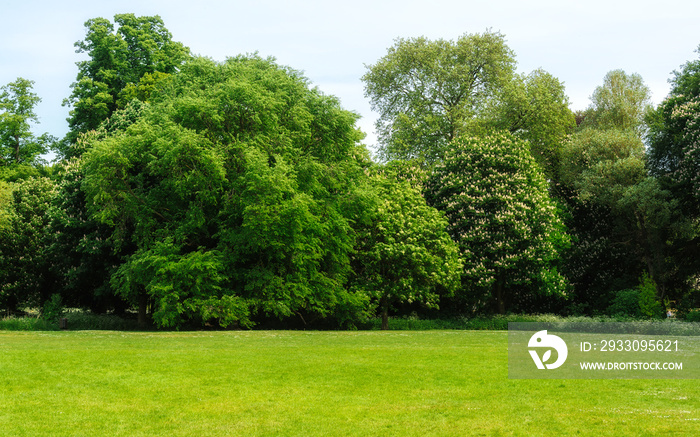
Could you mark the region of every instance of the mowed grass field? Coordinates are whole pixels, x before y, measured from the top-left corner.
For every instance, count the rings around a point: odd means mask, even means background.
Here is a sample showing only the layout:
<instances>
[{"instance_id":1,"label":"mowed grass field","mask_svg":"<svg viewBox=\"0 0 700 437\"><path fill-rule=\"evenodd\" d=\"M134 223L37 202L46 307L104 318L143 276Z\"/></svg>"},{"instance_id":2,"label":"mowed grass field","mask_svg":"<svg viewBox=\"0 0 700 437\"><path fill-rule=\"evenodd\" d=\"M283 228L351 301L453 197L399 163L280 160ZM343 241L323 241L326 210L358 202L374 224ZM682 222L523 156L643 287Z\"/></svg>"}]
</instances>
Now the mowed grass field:
<instances>
[{"instance_id":1,"label":"mowed grass field","mask_svg":"<svg viewBox=\"0 0 700 437\"><path fill-rule=\"evenodd\" d=\"M509 380L507 376L507 333L503 331L398 331L322 332L274 331L151 333L83 331L79 332L0 332L0 435L15 436L258 436L480 436L520 435L547 436L586 435L670 435L691 436L700 434L700 380Z\"/></svg>"}]
</instances>

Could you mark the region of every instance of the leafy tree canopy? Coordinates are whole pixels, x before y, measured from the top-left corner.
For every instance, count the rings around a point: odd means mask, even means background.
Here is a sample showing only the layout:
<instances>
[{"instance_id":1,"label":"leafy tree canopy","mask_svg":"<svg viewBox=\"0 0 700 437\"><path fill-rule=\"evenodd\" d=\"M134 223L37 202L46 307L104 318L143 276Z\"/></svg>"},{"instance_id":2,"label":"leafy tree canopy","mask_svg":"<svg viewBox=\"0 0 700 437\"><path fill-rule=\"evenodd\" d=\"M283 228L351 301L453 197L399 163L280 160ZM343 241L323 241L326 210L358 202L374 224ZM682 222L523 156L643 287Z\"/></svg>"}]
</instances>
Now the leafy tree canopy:
<instances>
[{"instance_id":1,"label":"leafy tree canopy","mask_svg":"<svg viewBox=\"0 0 700 437\"><path fill-rule=\"evenodd\" d=\"M55 184L47 178L39 177L20 181L8 187L0 187L5 192L0 192L0 249L0 305L13 311L18 309L20 305L40 306L52 293L56 284L52 262L47 250L53 235L50 223L50 210L56 190Z\"/></svg>"},{"instance_id":2,"label":"leafy tree canopy","mask_svg":"<svg viewBox=\"0 0 700 437\"><path fill-rule=\"evenodd\" d=\"M591 97L591 104L585 112L585 117L582 124L583 127L594 127L600 129L608 129L631 130L639 137L643 137L645 130L644 117L651 108L650 91L639 74L628 74L621 70L612 70L605 75L603 85L596 88Z\"/></svg>"},{"instance_id":3,"label":"leafy tree canopy","mask_svg":"<svg viewBox=\"0 0 700 437\"><path fill-rule=\"evenodd\" d=\"M671 82L672 88L669 96L646 118L649 125L648 142L649 146L648 165L653 175L658 178L662 188L669 191L676 204L674 212L681 212L693 225L691 231L675 241L673 253L674 267L684 274L685 278L696 277L699 271L697 260L700 255L700 236L698 238L697 221L700 216L700 58L685 63L679 71L674 71L674 76ZM660 287L664 284L654 277Z\"/></svg>"},{"instance_id":4,"label":"leafy tree canopy","mask_svg":"<svg viewBox=\"0 0 700 437\"><path fill-rule=\"evenodd\" d=\"M679 283L669 259L675 251L672 241L687 233L687 221L680 215L677 203L655 178L648 175L645 147L641 138L643 127L642 116L647 111L648 91L638 75L627 76L624 72L617 70L606 75L605 84L597 89L592 98L593 102L581 127L563 147L560 173L564 193L570 193L565 199L572 213L569 226L578 243L567 259L568 273L575 285L579 300L588 302L589 306L605 306L608 298L598 290L618 290L631 287L644 270L657 282L660 297L664 296L672 282Z\"/></svg>"},{"instance_id":5,"label":"leafy tree canopy","mask_svg":"<svg viewBox=\"0 0 700 437\"><path fill-rule=\"evenodd\" d=\"M661 179L665 186L669 188L681 202L681 207L695 218L700 214L700 59L687 62L679 71L675 71L670 94L648 118L650 129L648 138L650 147L649 156L649 165L653 173Z\"/></svg>"},{"instance_id":6,"label":"leafy tree canopy","mask_svg":"<svg viewBox=\"0 0 700 437\"><path fill-rule=\"evenodd\" d=\"M381 172L373 175L368 181L371 185L363 219L357 230L357 252L355 256L355 273L352 286L360 288L374 298L379 305L382 316L382 328L387 329L387 317L390 305L404 303L420 303L437 309L439 298L453 295L458 287L462 268L457 246L446 231L447 221L437 210L427 205L419 190L408 181L394 179L393 171L389 169L387 177Z\"/></svg>"},{"instance_id":7,"label":"leafy tree canopy","mask_svg":"<svg viewBox=\"0 0 700 437\"><path fill-rule=\"evenodd\" d=\"M557 170L563 145L576 125L574 114L569 108L569 100L562 82L542 69L538 69L527 75L517 75L504 88L502 101L496 103L492 123L497 129L506 130L518 137L528 141L532 153L549 180L558 180Z\"/></svg>"},{"instance_id":8,"label":"leafy tree canopy","mask_svg":"<svg viewBox=\"0 0 700 437\"><path fill-rule=\"evenodd\" d=\"M386 55L375 64L367 67L368 71L363 77L365 92L374 110L380 112L377 127L380 144L380 155L383 160L400 159L418 159L423 162L434 162L441 159L449 142L465 131L491 99L509 82L513 74L515 63L514 54L506 44L504 35L488 31L482 34L465 34L455 41L439 40L432 41L425 38L397 39Z\"/></svg>"},{"instance_id":9,"label":"leafy tree canopy","mask_svg":"<svg viewBox=\"0 0 700 437\"><path fill-rule=\"evenodd\" d=\"M526 143L505 132L481 138L460 137L453 142L444 162L437 165L427 191L429 201L446 214L449 224L448 230L459 246L465 265L462 277L464 292L470 294L475 305L494 304L500 312L515 308L525 308L539 296L560 296L566 292L565 280L557 273L556 263L559 252L568 242L554 204L549 195L547 183L539 167L530 153Z\"/></svg>"},{"instance_id":10,"label":"leafy tree canopy","mask_svg":"<svg viewBox=\"0 0 700 437\"><path fill-rule=\"evenodd\" d=\"M41 100L32 90L34 82L23 78L18 78L17 80L1 87L0 92L0 165L4 170L22 165L33 166L44 163L40 155L47 153L55 141L53 137L47 134L37 137L31 132L32 123L38 123L39 119L35 112L35 107Z\"/></svg>"},{"instance_id":11,"label":"leafy tree canopy","mask_svg":"<svg viewBox=\"0 0 700 437\"><path fill-rule=\"evenodd\" d=\"M599 201L612 205L619 199L620 193L615 191L634 185L643 179L646 175L644 152L644 144L632 131L612 130L603 130L588 128L579 131L563 146L560 173L562 182L577 189L583 199L595 198Z\"/></svg>"},{"instance_id":12,"label":"leafy tree canopy","mask_svg":"<svg viewBox=\"0 0 700 437\"><path fill-rule=\"evenodd\" d=\"M90 59L76 63L79 69L75 84L70 85L73 91L63 104L72 107L68 121L71 131L68 136L69 143L75 143L79 133L95 129L117 109L128 103L130 97L139 96L139 83L144 76L149 75L151 83L165 75L174 74L189 56L189 49L178 42L172 41L172 36L159 16L137 17L133 14L115 15L114 23L101 17L89 20L85 23L86 38L75 43L78 53L86 53ZM69 150L62 150L63 154L69 154Z\"/></svg>"}]
</instances>

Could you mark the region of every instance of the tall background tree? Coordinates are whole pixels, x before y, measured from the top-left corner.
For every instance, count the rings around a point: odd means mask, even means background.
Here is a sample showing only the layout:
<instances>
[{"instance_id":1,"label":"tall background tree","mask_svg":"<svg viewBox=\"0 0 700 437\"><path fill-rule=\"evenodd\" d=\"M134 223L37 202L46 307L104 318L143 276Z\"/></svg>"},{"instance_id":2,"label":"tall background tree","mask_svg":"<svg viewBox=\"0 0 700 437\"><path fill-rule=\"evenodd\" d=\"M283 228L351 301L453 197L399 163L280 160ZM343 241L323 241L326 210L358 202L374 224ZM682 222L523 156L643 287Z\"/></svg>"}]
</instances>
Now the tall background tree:
<instances>
[{"instance_id":1,"label":"tall background tree","mask_svg":"<svg viewBox=\"0 0 700 437\"><path fill-rule=\"evenodd\" d=\"M151 16L137 17L133 14L122 14L114 16L114 24L105 18L97 18L89 20L85 23L86 33L85 39L75 43L78 53L88 54L89 59L77 63L79 71L70 96L64 103L72 108L68 119L70 131L62 151L64 155L69 155L68 146L76 142L79 134L95 129L117 109L125 106L142 78L147 75L167 75L175 73L182 64L189 56L189 49L181 43L173 41L170 33L159 16Z\"/></svg>"},{"instance_id":2,"label":"tall background tree","mask_svg":"<svg viewBox=\"0 0 700 437\"><path fill-rule=\"evenodd\" d=\"M377 122L380 158L386 162L394 159L415 160L423 165L429 165L442 159L450 141L461 135L482 135L493 130L506 130L529 142L532 152L550 179L554 176L561 145L576 124L562 82L540 68L527 75L515 75L515 56L502 34L488 31L482 34L465 34L455 41L438 40L432 41L425 38L398 39L385 56L376 63L367 67L367 73L362 77L365 84L365 95L370 99L371 107L381 115Z\"/></svg>"},{"instance_id":3,"label":"tall background tree","mask_svg":"<svg viewBox=\"0 0 700 437\"><path fill-rule=\"evenodd\" d=\"M674 71L674 77L671 81L672 88L670 94L648 118L650 125L649 140L650 150L649 159L650 168L674 194L679 199L684 210L696 217L700 215L700 147L698 143L700 136L700 78L700 60L694 60L686 63L679 71Z\"/></svg>"},{"instance_id":4,"label":"tall background tree","mask_svg":"<svg viewBox=\"0 0 700 437\"><path fill-rule=\"evenodd\" d=\"M17 80L1 87L0 92L0 166L4 170L22 165L27 166L33 166L43 163L41 156L47 153L55 140L50 134L43 134L37 137L32 131L32 125L40 120L35 112L35 107L41 100L37 94L32 91L34 82L23 78L18 78Z\"/></svg>"},{"instance_id":5,"label":"tall background tree","mask_svg":"<svg viewBox=\"0 0 700 437\"><path fill-rule=\"evenodd\" d=\"M576 242L567 256L567 274L574 285L574 300L577 310L590 313L606 311L622 291L635 288L644 274L658 286L656 300L661 301L668 297L676 281L673 267L668 261L672 251L671 242L685 225L672 196L648 173L646 152L643 137L646 130L645 116L650 110L650 92L639 75L613 69L604 77L603 84L594 90L589 107L579 128L563 147L560 169L560 180L556 190L568 207L567 224Z\"/></svg>"},{"instance_id":6,"label":"tall background tree","mask_svg":"<svg viewBox=\"0 0 700 437\"><path fill-rule=\"evenodd\" d=\"M632 130L638 137L643 138L646 129L644 120L647 112L651 110L651 96L650 91L639 74L628 74L619 69L608 72L603 79L603 84L595 89L591 97L591 104L584 114L583 127L593 127L601 129Z\"/></svg>"},{"instance_id":7,"label":"tall background tree","mask_svg":"<svg viewBox=\"0 0 700 437\"><path fill-rule=\"evenodd\" d=\"M563 83L542 69L538 69L527 75L516 75L504 88L501 101L495 101L490 123L497 129L505 130L528 142L531 152L549 180L555 185L559 178L558 173L559 161L564 144L576 126L575 116L569 108L569 100Z\"/></svg>"},{"instance_id":8,"label":"tall background tree","mask_svg":"<svg viewBox=\"0 0 700 437\"><path fill-rule=\"evenodd\" d=\"M377 124L380 157L384 160L401 159L417 159L422 162L431 163L441 159L450 141L469 129L473 123L477 122L483 109L489 106L487 102L495 97L511 79L514 71L515 61L513 51L507 46L503 34L488 31L482 34L465 34L454 41L440 39L432 41L424 37L405 39L397 39L386 55L376 63L367 67L368 71L363 77L365 84L365 95L369 98L373 110L379 113Z\"/></svg>"}]
</instances>

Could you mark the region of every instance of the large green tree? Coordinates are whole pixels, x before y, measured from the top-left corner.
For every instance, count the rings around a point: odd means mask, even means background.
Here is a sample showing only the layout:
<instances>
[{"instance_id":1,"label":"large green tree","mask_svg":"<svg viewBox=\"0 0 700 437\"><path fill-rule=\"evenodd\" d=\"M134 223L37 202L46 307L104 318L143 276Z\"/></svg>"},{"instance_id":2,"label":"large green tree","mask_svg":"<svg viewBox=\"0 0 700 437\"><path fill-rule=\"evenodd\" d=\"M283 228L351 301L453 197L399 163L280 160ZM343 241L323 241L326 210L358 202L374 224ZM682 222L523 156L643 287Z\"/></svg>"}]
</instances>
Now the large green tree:
<instances>
[{"instance_id":1,"label":"large green tree","mask_svg":"<svg viewBox=\"0 0 700 437\"><path fill-rule=\"evenodd\" d=\"M365 84L365 95L369 98L373 110L379 113L377 124L380 157L385 160L398 159L418 159L424 162L434 162L442 158L450 141L469 129L489 103L512 78L515 65L514 54L506 44L504 35L489 31L482 34L464 34L455 41L439 39L432 41L424 37L405 39L397 39L386 55L374 64L367 67L367 73L362 77Z\"/></svg>"},{"instance_id":2,"label":"large green tree","mask_svg":"<svg viewBox=\"0 0 700 437\"><path fill-rule=\"evenodd\" d=\"M95 129L117 109L127 103L129 97L135 96L134 92L142 78L147 75L157 78L159 74L174 74L189 56L189 49L179 42L175 42L159 16L136 17L132 14L122 14L114 16L114 23L104 18L89 19L85 24L86 38L76 43L77 52L87 54L89 59L77 63L79 69L76 80L71 86L72 92L70 96L63 104L72 107L68 121L71 130L68 136L69 143L74 143L80 133ZM69 150L63 150L63 154L70 154Z\"/></svg>"},{"instance_id":3,"label":"large green tree","mask_svg":"<svg viewBox=\"0 0 700 437\"><path fill-rule=\"evenodd\" d=\"M139 100L132 100L126 107L117 111L95 130L79 135L78 139L71 147L75 157L63 160L54 166L55 171L53 177L57 183L57 190L54 200L54 207L50 209L50 226L54 234L49 250L56 270L61 278L60 291L64 303L75 307L88 308L98 313L110 310L122 311L127 308L123 300L115 295L110 278L123 257L129 254L132 248L129 244L117 247L111 238L112 230L109 226L94 219L88 211L86 195L83 185L86 171L82 155L96 142L111 136L125 133L126 129L138 121L147 105Z\"/></svg>"},{"instance_id":4,"label":"large green tree","mask_svg":"<svg viewBox=\"0 0 700 437\"><path fill-rule=\"evenodd\" d=\"M461 137L453 141L443 163L438 164L428 185L427 196L430 202L445 213L449 223L449 232L458 245L465 264L462 276L463 293L469 293L473 306L489 304L500 313L510 310L536 310L535 303L541 297L562 296L566 291L566 282L557 270L558 252L569 243L542 172L530 152L527 143L505 132L479 138Z\"/></svg>"},{"instance_id":5,"label":"large green tree","mask_svg":"<svg viewBox=\"0 0 700 437\"><path fill-rule=\"evenodd\" d=\"M122 313L126 308L122 300L116 297L110 284L110 278L115 268L121 262L121 257L127 250L116 250L110 237L112 232L109 227L90 217L87 208L85 193L82 187L85 171L82 161L78 157L58 163L57 188L49 216L51 220L49 225L54 234L48 249L55 269L62 279L55 292L60 292L64 303L73 307L88 308L98 314L112 309ZM79 143L87 139L83 138Z\"/></svg>"},{"instance_id":6,"label":"large green tree","mask_svg":"<svg viewBox=\"0 0 700 437\"><path fill-rule=\"evenodd\" d=\"M564 198L569 210L568 226L577 243L567 255L567 274L575 287L575 299L584 311L601 311L608 307L616 291L633 288L645 269L659 285L662 298L672 269L667 263L673 233L672 224L681 222L668 192L661 187L656 180L648 175L645 166L645 148L641 140L633 130L585 128L573 135L564 148L561 163L561 193L568 193Z\"/></svg>"},{"instance_id":7,"label":"large green tree","mask_svg":"<svg viewBox=\"0 0 700 437\"><path fill-rule=\"evenodd\" d=\"M617 290L632 289L644 271L658 284L659 300L666 298L667 291L678 282L669 258L673 250L672 240L686 232L687 223L679 213L677 203L657 180L648 174L646 150L642 140L646 127L645 116L649 111L649 91L639 74L627 75L623 70L613 70L605 76L603 85L596 88L580 128L565 145L561 160L559 193L570 208L569 227L578 242L567 258L568 273L576 289L575 300L589 311L606 309Z\"/></svg>"},{"instance_id":8,"label":"large green tree","mask_svg":"<svg viewBox=\"0 0 700 437\"><path fill-rule=\"evenodd\" d=\"M674 76L671 82L672 87L669 96L646 118L649 125L648 142L649 146L648 163L652 174L657 177L662 187L670 192L678 204L678 208L693 225L694 230L675 240L673 255L673 260L681 275L688 279L685 289L697 291L697 287L692 284L692 278L697 277L700 269L696 260L700 257L700 238L697 225L700 215L700 58L685 63L679 71L674 71Z\"/></svg>"}]
</instances>

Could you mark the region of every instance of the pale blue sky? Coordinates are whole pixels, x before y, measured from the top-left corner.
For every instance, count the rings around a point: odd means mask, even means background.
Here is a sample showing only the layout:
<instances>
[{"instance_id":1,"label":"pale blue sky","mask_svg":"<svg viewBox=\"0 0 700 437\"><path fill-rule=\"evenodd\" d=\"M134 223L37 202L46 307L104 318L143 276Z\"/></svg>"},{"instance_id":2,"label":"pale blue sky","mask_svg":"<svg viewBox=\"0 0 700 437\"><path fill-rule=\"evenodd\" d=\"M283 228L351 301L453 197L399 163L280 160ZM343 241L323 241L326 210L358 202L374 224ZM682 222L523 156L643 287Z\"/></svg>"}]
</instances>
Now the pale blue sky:
<instances>
[{"instance_id":1,"label":"pale blue sky","mask_svg":"<svg viewBox=\"0 0 700 437\"><path fill-rule=\"evenodd\" d=\"M75 62L81 59L72 44L84 37L84 21L97 17L113 19L115 14L160 15L176 41L182 41L194 53L222 60L229 56L256 51L265 56L275 56L280 63L304 71L307 77L324 92L339 97L344 107L362 114L361 128L369 134L366 142L371 146L374 142L373 125L376 115L371 111L360 79L367 65L377 61L397 37L456 38L465 33L479 33L489 28L504 34L517 59L519 72L528 73L537 68L543 68L564 82L574 110L583 109L589 104L589 96L608 71L618 69L640 74L651 89L656 104L666 96L671 72L698 55L694 51L700 44L700 2L673 0L658 1L470 0L393 1L375 0L334 1L330 0L262 0L246 1L180 0L72 1L38 0L4 1L0 9L0 85L22 77L36 81L35 92L44 100L37 110L41 123L35 130L61 137L67 132L67 109L60 105L77 73Z\"/></svg>"}]
</instances>

